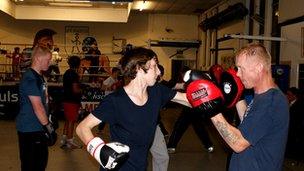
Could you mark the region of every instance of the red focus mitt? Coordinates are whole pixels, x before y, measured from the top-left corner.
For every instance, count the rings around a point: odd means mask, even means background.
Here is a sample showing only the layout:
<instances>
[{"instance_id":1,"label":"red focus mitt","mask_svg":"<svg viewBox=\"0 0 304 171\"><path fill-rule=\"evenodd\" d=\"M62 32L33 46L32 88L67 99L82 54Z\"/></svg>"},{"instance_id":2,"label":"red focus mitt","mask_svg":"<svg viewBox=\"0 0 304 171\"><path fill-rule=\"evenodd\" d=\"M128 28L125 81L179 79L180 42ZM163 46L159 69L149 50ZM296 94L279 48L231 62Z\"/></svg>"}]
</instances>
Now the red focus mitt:
<instances>
[{"instance_id":1,"label":"red focus mitt","mask_svg":"<svg viewBox=\"0 0 304 171\"><path fill-rule=\"evenodd\" d=\"M227 108L230 108L234 106L240 99L242 95L244 90L244 86L241 81L239 77L236 75L237 73L234 69L230 68L228 70L222 73L220 82L219 83L219 87L222 91L225 100L225 104Z\"/></svg>"},{"instance_id":2,"label":"red focus mitt","mask_svg":"<svg viewBox=\"0 0 304 171\"><path fill-rule=\"evenodd\" d=\"M204 116L210 117L214 116L222 111L222 106L224 99L224 98L221 91L212 81L206 80L200 79L202 80L196 80L190 83L187 87L186 92L186 96L189 102L192 106L194 108L196 108L200 110Z\"/></svg>"}]
</instances>

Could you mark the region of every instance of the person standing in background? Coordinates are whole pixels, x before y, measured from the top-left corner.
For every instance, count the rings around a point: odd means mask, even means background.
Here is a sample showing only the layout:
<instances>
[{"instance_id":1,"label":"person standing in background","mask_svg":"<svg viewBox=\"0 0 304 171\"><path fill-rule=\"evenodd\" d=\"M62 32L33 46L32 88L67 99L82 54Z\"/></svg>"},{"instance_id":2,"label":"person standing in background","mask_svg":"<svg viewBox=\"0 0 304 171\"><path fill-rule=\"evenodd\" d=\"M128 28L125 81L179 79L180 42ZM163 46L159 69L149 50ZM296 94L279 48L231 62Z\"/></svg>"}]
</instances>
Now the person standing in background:
<instances>
[{"instance_id":1,"label":"person standing in background","mask_svg":"<svg viewBox=\"0 0 304 171\"><path fill-rule=\"evenodd\" d=\"M101 89L105 91L105 95L107 95L111 93L118 88L122 86L118 79L119 73L120 73L120 69L116 67L113 67L111 71L111 73L110 75L107 79L103 81Z\"/></svg>"},{"instance_id":2,"label":"person standing in background","mask_svg":"<svg viewBox=\"0 0 304 171\"><path fill-rule=\"evenodd\" d=\"M50 66L48 70L49 77L48 81L57 82L58 82L59 78L60 71L59 68L58 63L62 61L62 57L59 54L59 49L57 46L52 53L52 57Z\"/></svg>"},{"instance_id":3,"label":"person standing in background","mask_svg":"<svg viewBox=\"0 0 304 171\"><path fill-rule=\"evenodd\" d=\"M40 171L44 171L46 168L48 160L48 146L54 145L57 139L57 135L54 129L52 124L49 120L47 110L48 112L47 105L48 101L47 92L47 86L43 76L43 71L46 71L48 69L51 58L51 52L47 47L38 45L33 48L32 55L32 61L31 68L27 69L22 78L19 89L20 99L20 110L16 118L16 125L18 133L19 147L21 166L21 171L31 171L35 170Z\"/></svg>"},{"instance_id":4,"label":"person standing in background","mask_svg":"<svg viewBox=\"0 0 304 171\"><path fill-rule=\"evenodd\" d=\"M21 56L20 52L20 48L19 47L15 47L14 50L14 51L11 56L9 55L6 57L12 58L12 79L15 80L15 79L19 80L19 64Z\"/></svg>"},{"instance_id":5,"label":"person standing in background","mask_svg":"<svg viewBox=\"0 0 304 171\"><path fill-rule=\"evenodd\" d=\"M72 56L68 58L68 63L70 68L64 73L63 78L63 84L64 92L63 105L64 109L65 121L61 143L63 145L60 147L66 147L70 149L73 149L80 148L82 147L74 142L74 136L73 138L74 132L75 124L78 118L79 110L81 106L81 92L78 71L80 64L80 58L77 56Z\"/></svg>"},{"instance_id":6,"label":"person standing in background","mask_svg":"<svg viewBox=\"0 0 304 171\"><path fill-rule=\"evenodd\" d=\"M299 161L303 159L303 155L304 149L303 145L304 141L303 128L304 130L304 111L303 107L304 103L303 99L301 98L300 91L297 87L291 87L287 89L286 96L289 102L290 118L288 135L288 139L287 144L286 151L285 153L286 157Z\"/></svg>"},{"instance_id":7,"label":"person standing in background","mask_svg":"<svg viewBox=\"0 0 304 171\"><path fill-rule=\"evenodd\" d=\"M159 114L158 123L156 128L153 142L150 148L150 151L152 155L152 167L153 171L167 171L169 163L169 156L167 150L166 142L165 139L164 132L168 134L162 122L161 121L161 117L159 112ZM158 67L160 71L160 74L158 78L158 83L165 85L166 80L163 80L164 70L163 66L159 64L158 63Z\"/></svg>"},{"instance_id":8,"label":"person standing in background","mask_svg":"<svg viewBox=\"0 0 304 171\"><path fill-rule=\"evenodd\" d=\"M213 144L207 131L205 118L201 117L201 114L195 109L186 106L182 106L182 111L180 115L175 123L167 145L169 154L170 153L174 153L176 152L176 148L180 140L187 129L190 125L190 123L193 127L195 132L204 146L205 150L210 153L214 151L214 149ZM181 69L180 74L180 78L184 77L185 72L187 72L190 68L186 66L185 66ZM173 87L178 88L182 88L181 90L185 92L183 84L177 84Z\"/></svg>"}]
</instances>

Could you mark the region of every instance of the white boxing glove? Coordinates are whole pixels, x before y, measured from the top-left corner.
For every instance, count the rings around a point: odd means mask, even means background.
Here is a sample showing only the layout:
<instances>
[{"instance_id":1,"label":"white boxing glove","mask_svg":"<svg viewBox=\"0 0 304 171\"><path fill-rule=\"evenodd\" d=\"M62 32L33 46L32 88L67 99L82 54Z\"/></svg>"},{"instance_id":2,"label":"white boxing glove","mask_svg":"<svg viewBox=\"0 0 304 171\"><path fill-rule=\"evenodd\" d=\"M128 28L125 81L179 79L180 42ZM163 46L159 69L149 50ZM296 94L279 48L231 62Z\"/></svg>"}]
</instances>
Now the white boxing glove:
<instances>
[{"instance_id":1,"label":"white boxing glove","mask_svg":"<svg viewBox=\"0 0 304 171\"><path fill-rule=\"evenodd\" d=\"M118 142L105 143L101 138L97 137L95 137L88 143L87 147L87 151L100 163L103 168L108 169L114 169L116 166L121 164L127 159L128 153L130 149L127 145L122 144Z\"/></svg>"}]
</instances>

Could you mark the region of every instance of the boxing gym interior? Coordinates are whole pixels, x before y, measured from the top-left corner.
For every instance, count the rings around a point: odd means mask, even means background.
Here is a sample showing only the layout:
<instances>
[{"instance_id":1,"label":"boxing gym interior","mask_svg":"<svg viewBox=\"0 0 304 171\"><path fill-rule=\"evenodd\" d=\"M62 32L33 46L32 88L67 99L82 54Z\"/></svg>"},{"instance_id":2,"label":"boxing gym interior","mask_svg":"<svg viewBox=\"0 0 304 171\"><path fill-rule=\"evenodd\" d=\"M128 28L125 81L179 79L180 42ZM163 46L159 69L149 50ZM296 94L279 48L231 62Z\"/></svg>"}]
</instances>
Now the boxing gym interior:
<instances>
[{"instance_id":1,"label":"boxing gym interior","mask_svg":"<svg viewBox=\"0 0 304 171\"><path fill-rule=\"evenodd\" d=\"M258 42L264 45L271 55L271 69L273 78L280 89L286 94L290 87L294 87L303 93L304 85L304 0L299 0L123 0L0 0L0 7L0 155L0 161L1 171L16 171L20 170L18 139L15 120L20 108L19 101L18 87L24 71L30 62L27 58L27 50L32 48L36 31L47 28L55 31L52 54L57 49L55 58L51 65L56 67L46 77L51 104L48 111L55 115L59 124L57 131L58 138L55 144L49 148L47 171L90 171L99 170L100 164L87 152L86 147L74 132L74 142L78 144L77 148L68 148L62 145L61 140L64 124L64 119L62 103L63 82L63 75L69 67L67 62L70 55L77 55L81 58L79 72L82 96L77 124L98 106L99 102L106 96L106 90L102 88L103 81L111 75L113 67L118 67L119 60L130 47L144 47L152 50L157 54L159 63L164 69L163 79L167 81L172 80L183 82L180 78L181 70L185 67L208 72L212 65L221 65L225 70L235 66L235 55L238 50L249 43ZM189 124L174 148L168 148L169 158L168 171L222 171L227 170L232 150L226 143L209 119L204 118L201 125L207 133L212 144L206 147L195 129L193 123ZM164 136L168 144L176 122L183 111L183 107L178 104L169 102L160 112L161 120L165 129ZM298 149L292 156L285 155L283 166L283 171L304 171L304 149ZM93 128L93 136L100 136L106 141L110 141L109 127L106 123L103 129ZM231 124L237 127L240 121L235 110L231 109L223 115ZM92 47L100 53L89 54L97 57L97 64L84 57ZM149 152L147 170L152 171L152 157ZM304 148L303 134L301 140L297 145ZM122 77L121 72L118 79Z\"/></svg>"}]
</instances>

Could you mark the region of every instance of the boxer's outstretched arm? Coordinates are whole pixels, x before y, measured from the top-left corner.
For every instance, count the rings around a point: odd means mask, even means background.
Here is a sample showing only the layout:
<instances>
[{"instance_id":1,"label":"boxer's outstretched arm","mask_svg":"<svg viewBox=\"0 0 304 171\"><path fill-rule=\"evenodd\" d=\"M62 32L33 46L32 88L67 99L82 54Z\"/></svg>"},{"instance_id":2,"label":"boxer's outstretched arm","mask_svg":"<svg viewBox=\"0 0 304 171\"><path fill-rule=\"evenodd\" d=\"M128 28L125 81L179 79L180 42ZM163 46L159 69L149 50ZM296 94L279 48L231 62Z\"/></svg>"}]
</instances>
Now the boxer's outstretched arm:
<instances>
[{"instance_id":1,"label":"boxer's outstretched arm","mask_svg":"<svg viewBox=\"0 0 304 171\"><path fill-rule=\"evenodd\" d=\"M175 96L171 101L182 104L183 105L190 107L192 107L188 100L186 96L186 93L177 92Z\"/></svg>"}]
</instances>

